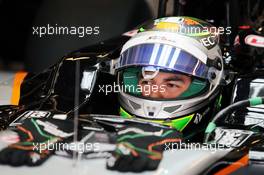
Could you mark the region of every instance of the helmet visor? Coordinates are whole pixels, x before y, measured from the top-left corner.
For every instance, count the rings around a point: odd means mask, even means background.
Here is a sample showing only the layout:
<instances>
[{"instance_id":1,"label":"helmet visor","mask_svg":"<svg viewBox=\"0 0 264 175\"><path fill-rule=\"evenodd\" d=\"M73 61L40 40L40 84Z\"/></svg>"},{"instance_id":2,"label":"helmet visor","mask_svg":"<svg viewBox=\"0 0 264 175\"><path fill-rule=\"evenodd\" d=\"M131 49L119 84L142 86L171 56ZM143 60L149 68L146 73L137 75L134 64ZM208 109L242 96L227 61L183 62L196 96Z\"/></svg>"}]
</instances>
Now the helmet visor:
<instances>
[{"instance_id":1,"label":"helmet visor","mask_svg":"<svg viewBox=\"0 0 264 175\"><path fill-rule=\"evenodd\" d=\"M122 53L119 64L118 69L124 68L130 66L152 66L159 67L162 69L167 69L167 70L180 72L197 77L207 79L208 75L208 70L209 70L208 66L198 59L189 53L183 50L169 45L153 43L149 43L147 44L143 44L131 47Z\"/></svg>"}]
</instances>

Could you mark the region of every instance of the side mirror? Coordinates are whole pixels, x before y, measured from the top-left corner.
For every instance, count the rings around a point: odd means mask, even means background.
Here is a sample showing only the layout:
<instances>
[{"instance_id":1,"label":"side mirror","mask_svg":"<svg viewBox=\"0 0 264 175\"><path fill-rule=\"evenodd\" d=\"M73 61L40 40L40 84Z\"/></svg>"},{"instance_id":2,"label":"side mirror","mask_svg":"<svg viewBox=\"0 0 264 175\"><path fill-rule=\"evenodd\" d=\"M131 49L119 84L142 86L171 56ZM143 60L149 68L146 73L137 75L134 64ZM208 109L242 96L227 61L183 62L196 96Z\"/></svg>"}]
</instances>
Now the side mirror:
<instances>
[{"instance_id":1,"label":"side mirror","mask_svg":"<svg viewBox=\"0 0 264 175\"><path fill-rule=\"evenodd\" d=\"M82 77L80 87L81 85L81 90L82 90L89 93L89 95L92 91L96 81L97 77L97 68L95 67L91 67L90 69L86 70L85 69L82 73Z\"/></svg>"}]
</instances>

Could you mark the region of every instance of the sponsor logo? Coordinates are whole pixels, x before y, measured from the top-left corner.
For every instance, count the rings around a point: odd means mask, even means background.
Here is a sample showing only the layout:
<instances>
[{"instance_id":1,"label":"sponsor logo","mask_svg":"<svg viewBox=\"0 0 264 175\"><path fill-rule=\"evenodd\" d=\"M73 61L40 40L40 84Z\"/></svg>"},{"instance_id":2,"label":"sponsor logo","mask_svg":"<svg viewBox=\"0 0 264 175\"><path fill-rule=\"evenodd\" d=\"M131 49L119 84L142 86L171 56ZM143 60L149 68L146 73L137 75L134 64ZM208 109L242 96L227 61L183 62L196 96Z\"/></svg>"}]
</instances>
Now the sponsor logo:
<instances>
[{"instance_id":1,"label":"sponsor logo","mask_svg":"<svg viewBox=\"0 0 264 175\"><path fill-rule=\"evenodd\" d=\"M46 117L50 116L51 112L47 111L27 111L25 112L13 121L9 126L14 126L21 125L25 119L32 118L48 118Z\"/></svg>"}]
</instances>

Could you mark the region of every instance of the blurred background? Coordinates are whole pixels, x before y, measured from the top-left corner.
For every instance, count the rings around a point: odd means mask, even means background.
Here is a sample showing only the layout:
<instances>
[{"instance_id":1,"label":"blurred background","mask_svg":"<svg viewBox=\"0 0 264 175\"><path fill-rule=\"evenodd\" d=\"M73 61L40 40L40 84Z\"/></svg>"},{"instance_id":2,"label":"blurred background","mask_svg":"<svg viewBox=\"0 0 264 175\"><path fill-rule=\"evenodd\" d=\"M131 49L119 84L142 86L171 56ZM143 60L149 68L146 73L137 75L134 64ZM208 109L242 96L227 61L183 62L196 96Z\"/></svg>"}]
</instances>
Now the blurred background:
<instances>
[{"instance_id":1,"label":"blurred background","mask_svg":"<svg viewBox=\"0 0 264 175\"><path fill-rule=\"evenodd\" d=\"M1 23L0 32L0 39L1 43L0 52L0 71L15 71L23 69L32 72L39 72L52 65L58 61L62 56L70 52L119 35L132 29L143 22L147 20L165 16L177 16L182 15L195 17L206 20L217 26L232 26L232 34L226 40L226 44L232 44L238 28L237 26L252 25L257 18L263 13L264 0L167 0L78 0L29 0L25 1L15 0L0 0L0 19ZM100 35L87 35L81 38L76 35L51 35L40 37L33 35L33 31L32 27L41 26L48 26L46 24L62 26L100 26Z\"/></svg>"}]
</instances>

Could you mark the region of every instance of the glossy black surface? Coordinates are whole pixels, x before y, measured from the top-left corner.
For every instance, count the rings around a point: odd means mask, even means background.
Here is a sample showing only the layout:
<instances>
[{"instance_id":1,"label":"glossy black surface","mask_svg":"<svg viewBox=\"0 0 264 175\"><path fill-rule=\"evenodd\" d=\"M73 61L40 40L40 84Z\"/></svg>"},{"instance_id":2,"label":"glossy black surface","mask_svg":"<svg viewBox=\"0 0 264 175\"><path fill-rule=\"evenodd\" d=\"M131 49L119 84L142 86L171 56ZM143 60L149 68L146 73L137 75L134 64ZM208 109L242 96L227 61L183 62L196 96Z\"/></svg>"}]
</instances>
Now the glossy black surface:
<instances>
[{"instance_id":1,"label":"glossy black surface","mask_svg":"<svg viewBox=\"0 0 264 175\"><path fill-rule=\"evenodd\" d=\"M257 70L254 72L243 76L239 76L236 80L234 84L233 92L232 93L231 103L256 97L263 97L264 95L264 70ZM245 108L242 108L226 119L226 121L234 124L243 125L248 125L246 121L247 118L256 118L260 119L264 121L264 105L257 105L257 106ZM258 121L256 120L256 122L260 122Z\"/></svg>"},{"instance_id":2,"label":"glossy black surface","mask_svg":"<svg viewBox=\"0 0 264 175\"><path fill-rule=\"evenodd\" d=\"M111 94L106 97L103 93L99 93L99 85L108 84L112 84L116 78L112 75L108 73L103 73L109 69L108 63L110 60L118 58L123 44L130 38L125 36L121 36L110 40L72 52L61 59L58 63L39 74L35 75L36 74L29 73L24 80L21 87L19 106L0 106L0 124L1 128L5 128L15 117L24 111L29 110L47 110L56 113L65 113L69 114L79 107L79 113L100 113L117 114L117 111L113 111L113 109L118 110L116 94ZM84 72L95 71L98 77L94 86L92 96L89 90L81 88L81 83L84 73ZM79 95L79 102L75 104L74 99L76 88L78 88L77 91ZM101 100L101 104L97 102ZM10 111L13 111L11 116Z\"/></svg>"}]
</instances>

